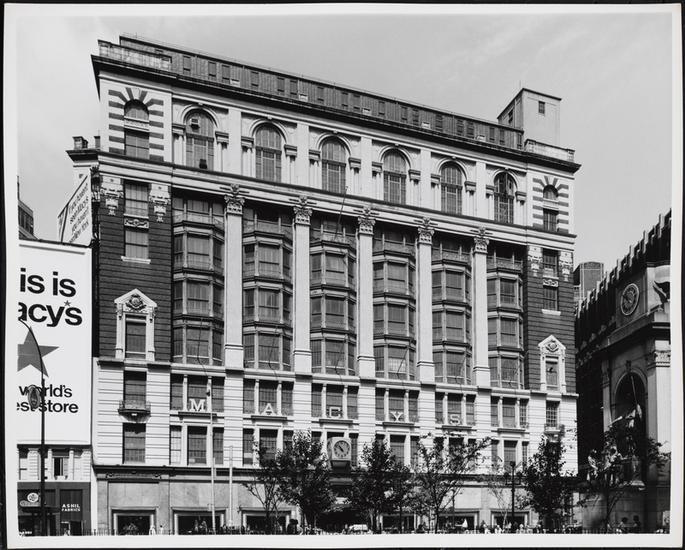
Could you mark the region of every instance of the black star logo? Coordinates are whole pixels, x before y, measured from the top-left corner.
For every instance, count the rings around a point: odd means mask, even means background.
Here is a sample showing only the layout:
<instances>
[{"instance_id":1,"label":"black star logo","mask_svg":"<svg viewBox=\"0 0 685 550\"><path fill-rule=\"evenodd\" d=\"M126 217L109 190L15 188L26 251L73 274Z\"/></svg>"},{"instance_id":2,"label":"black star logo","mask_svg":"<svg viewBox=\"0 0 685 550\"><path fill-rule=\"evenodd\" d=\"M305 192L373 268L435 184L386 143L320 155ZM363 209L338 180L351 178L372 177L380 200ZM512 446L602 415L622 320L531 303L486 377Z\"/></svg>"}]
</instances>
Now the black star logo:
<instances>
[{"instance_id":1,"label":"black star logo","mask_svg":"<svg viewBox=\"0 0 685 550\"><path fill-rule=\"evenodd\" d=\"M32 366L41 372L41 357L50 353L59 348L56 346L38 346L29 333L27 333L24 343L18 345L18 371L21 371L24 367ZM48 376L46 369L42 368L42 373Z\"/></svg>"}]
</instances>

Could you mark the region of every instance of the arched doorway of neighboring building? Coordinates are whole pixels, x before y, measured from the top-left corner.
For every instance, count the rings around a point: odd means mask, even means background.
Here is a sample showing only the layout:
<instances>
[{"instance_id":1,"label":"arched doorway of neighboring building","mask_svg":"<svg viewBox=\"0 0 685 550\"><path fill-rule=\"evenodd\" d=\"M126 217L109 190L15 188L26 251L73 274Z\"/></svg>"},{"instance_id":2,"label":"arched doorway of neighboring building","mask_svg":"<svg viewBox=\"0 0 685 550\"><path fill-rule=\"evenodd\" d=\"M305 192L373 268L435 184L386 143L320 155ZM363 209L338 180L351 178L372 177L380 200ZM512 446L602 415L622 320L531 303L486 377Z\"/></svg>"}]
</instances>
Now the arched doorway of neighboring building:
<instances>
[{"instance_id":1,"label":"arched doorway of neighboring building","mask_svg":"<svg viewBox=\"0 0 685 550\"><path fill-rule=\"evenodd\" d=\"M628 467L635 468L643 476L645 472L640 460L634 460L638 457L642 458L644 454L646 443L646 398L644 385L640 377L635 373L629 373L620 380L615 393L615 414L614 427L619 430L617 443L619 453L624 457L635 457Z\"/></svg>"}]
</instances>

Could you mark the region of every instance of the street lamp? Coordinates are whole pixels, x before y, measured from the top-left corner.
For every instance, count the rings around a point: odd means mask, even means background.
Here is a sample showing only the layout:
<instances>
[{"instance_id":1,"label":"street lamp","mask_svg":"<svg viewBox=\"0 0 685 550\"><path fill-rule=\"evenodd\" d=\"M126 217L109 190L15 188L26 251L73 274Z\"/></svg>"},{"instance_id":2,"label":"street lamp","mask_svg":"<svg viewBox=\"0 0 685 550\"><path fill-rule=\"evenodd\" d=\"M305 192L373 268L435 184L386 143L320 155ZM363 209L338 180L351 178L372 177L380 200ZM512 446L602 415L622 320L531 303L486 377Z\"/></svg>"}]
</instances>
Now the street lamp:
<instances>
[{"instance_id":1,"label":"street lamp","mask_svg":"<svg viewBox=\"0 0 685 550\"><path fill-rule=\"evenodd\" d=\"M512 460L509 464L511 468L512 488L512 492L511 515L511 525L513 530L514 521L515 507L515 469L516 463Z\"/></svg>"}]
</instances>

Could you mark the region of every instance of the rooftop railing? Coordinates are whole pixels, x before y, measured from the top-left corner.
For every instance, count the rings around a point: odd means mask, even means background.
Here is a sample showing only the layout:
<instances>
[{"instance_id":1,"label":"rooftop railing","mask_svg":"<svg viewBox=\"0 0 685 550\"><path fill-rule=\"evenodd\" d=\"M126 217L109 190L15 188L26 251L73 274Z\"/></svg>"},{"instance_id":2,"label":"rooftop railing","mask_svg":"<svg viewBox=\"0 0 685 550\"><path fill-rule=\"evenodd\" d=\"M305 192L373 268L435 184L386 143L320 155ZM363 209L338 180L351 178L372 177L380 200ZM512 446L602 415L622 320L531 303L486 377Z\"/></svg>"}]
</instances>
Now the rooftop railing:
<instances>
[{"instance_id":1,"label":"rooftop railing","mask_svg":"<svg viewBox=\"0 0 685 550\"><path fill-rule=\"evenodd\" d=\"M171 57L163 54L152 54L120 46L103 41L99 41L99 56L113 59L127 63L141 65L160 70L171 71Z\"/></svg>"},{"instance_id":2,"label":"rooftop railing","mask_svg":"<svg viewBox=\"0 0 685 550\"><path fill-rule=\"evenodd\" d=\"M544 156L570 162L574 162L574 150L570 149L562 148L550 145L533 140L527 139L525 142L525 151Z\"/></svg>"}]
</instances>

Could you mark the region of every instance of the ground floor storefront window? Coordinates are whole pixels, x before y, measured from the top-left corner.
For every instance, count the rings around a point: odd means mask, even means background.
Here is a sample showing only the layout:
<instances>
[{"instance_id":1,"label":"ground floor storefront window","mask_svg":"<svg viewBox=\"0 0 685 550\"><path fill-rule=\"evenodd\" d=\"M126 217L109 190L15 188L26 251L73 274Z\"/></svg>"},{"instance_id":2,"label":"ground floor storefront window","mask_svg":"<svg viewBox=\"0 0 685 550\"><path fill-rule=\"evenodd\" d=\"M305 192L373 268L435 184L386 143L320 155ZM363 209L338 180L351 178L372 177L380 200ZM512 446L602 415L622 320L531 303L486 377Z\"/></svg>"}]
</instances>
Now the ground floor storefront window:
<instances>
[{"instance_id":1,"label":"ground floor storefront window","mask_svg":"<svg viewBox=\"0 0 685 550\"><path fill-rule=\"evenodd\" d=\"M474 530L478 524L478 512L463 512L458 510L452 511L450 510L441 514L438 524L438 530L448 532L464 532Z\"/></svg>"},{"instance_id":2,"label":"ground floor storefront window","mask_svg":"<svg viewBox=\"0 0 685 550\"><path fill-rule=\"evenodd\" d=\"M399 515L383 515L382 520L382 529L387 533L410 533L416 528L416 524L414 515L410 513L402 515L401 519Z\"/></svg>"},{"instance_id":3,"label":"ground floor storefront window","mask_svg":"<svg viewBox=\"0 0 685 550\"><path fill-rule=\"evenodd\" d=\"M119 535L146 535L150 534L152 528L155 524L155 515L154 511L140 510L128 510L113 513L113 528L115 533Z\"/></svg>"},{"instance_id":4,"label":"ground floor storefront window","mask_svg":"<svg viewBox=\"0 0 685 550\"><path fill-rule=\"evenodd\" d=\"M269 529L264 512L256 511L243 511L241 523L247 533L258 534L264 534L269 533ZM277 531L281 533L286 533L287 526L290 521L290 512L285 513L279 513Z\"/></svg>"},{"instance_id":5,"label":"ground floor storefront window","mask_svg":"<svg viewBox=\"0 0 685 550\"><path fill-rule=\"evenodd\" d=\"M208 534L212 532L212 515L205 510L199 511L180 511L174 512L174 533L181 535ZM224 511L217 511L215 514L215 528L217 532L225 524L225 515Z\"/></svg>"},{"instance_id":6,"label":"ground floor storefront window","mask_svg":"<svg viewBox=\"0 0 685 550\"><path fill-rule=\"evenodd\" d=\"M503 528L512 523L512 517L510 511L508 514L496 512L492 512L492 526L497 525ZM516 511L515 515L513 517L513 524L516 526L527 525L529 522L528 513Z\"/></svg>"}]
</instances>

